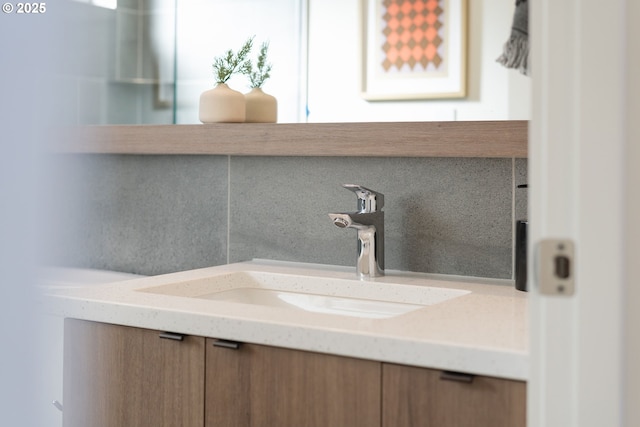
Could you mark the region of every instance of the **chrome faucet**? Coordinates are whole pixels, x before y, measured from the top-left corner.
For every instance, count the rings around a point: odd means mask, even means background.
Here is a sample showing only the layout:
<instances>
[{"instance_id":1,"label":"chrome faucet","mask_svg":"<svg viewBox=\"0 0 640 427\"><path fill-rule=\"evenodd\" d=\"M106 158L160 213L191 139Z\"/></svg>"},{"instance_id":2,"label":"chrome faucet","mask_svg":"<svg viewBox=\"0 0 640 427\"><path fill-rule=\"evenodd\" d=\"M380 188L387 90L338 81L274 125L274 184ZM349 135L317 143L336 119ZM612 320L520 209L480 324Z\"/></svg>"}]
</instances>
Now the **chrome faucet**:
<instances>
[{"instance_id":1,"label":"chrome faucet","mask_svg":"<svg viewBox=\"0 0 640 427\"><path fill-rule=\"evenodd\" d=\"M357 230L357 255L356 272L361 279L384 276L384 213L382 209L384 205L384 195L359 185L347 184L342 186L355 193L357 197L357 212L349 213L330 213L329 216L338 228L353 228Z\"/></svg>"}]
</instances>

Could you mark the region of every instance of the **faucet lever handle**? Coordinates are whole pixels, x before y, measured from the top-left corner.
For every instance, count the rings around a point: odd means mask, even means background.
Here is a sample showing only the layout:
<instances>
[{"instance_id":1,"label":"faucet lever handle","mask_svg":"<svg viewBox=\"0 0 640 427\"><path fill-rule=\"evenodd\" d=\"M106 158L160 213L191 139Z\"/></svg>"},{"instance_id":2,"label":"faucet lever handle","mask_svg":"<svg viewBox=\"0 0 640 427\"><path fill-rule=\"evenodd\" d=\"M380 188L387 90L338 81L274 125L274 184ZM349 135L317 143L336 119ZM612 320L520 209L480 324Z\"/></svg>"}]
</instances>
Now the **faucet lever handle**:
<instances>
[{"instance_id":1,"label":"faucet lever handle","mask_svg":"<svg viewBox=\"0 0 640 427\"><path fill-rule=\"evenodd\" d=\"M360 213L369 213L381 210L384 206L384 196L383 194L356 184L344 184L343 187L355 193L357 197L357 208Z\"/></svg>"}]
</instances>

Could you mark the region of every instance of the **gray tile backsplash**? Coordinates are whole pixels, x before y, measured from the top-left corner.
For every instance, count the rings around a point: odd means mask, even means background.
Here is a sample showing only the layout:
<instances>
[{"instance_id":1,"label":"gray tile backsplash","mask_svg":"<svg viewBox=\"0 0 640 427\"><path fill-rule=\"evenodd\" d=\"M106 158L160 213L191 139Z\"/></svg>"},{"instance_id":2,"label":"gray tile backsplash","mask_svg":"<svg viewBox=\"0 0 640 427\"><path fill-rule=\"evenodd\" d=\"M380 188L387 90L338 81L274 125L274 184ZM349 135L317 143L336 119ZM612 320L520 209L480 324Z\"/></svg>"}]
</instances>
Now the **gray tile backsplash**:
<instances>
[{"instance_id":1,"label":"gray tile backsplash","mask_svg":"<svg viewBox=\"0 0 640 427\"><path fill-rule=\"evenodd\" d=\"M354 158L270 158L238 157L231 160L230 262L258 257L355 266L356 231L337 229L328 218L328 212L355 211L356 202L354 194L340 187L344 183L354 183L382 192L385 196L385 248L386 268L391 269L496 277L511 277L511 160L464 159Z\"/></svg>"},{"instance_id":2,"label":"gray tile backsplash","mask_svg":"<svg viewBox=\"0 0 640 427\"><path fill-rule=\"evenodd\" d=\"M226 157L210 156L161 156L75 155L71 156L58 156L57 164L59 169L57 187L62 195L52 202L54 221L49 228L54 232L49 241L57 247L46 251L55 258L46 260L61 265L98 268L151 275L226 263L228 197L227 192L228 161Z\"/></svg>"},{"instance_id":3,"label":"gray tile backsplash","mask_svg":"<svg viewBox=\"0 0 640 427\"><path fill-rule=\"evenodd\" d=\"M526 207L526 193L518 194L514 189L521 176L526 176L526 160L458 158L401 158L168 156L60 155L62 188L68 200L58 205L55 241L66 241L67 250L55 252L57 264L110 269L148 274L156 274L258 258L355 266L356 231L334 227L327 213L355 210L355 196L340 186L345 183L357 183L385 194L386 268L402 270L511 279L514 213Z\"/></svg>"},{"instance_id":4,"label":"gray tile backsplash","mask_svg":"<svg viewBox=\"0 0 640 427\"><path fill-rule=\"evenodd\" d=\"M515 220L522 220L528 218L527 211L528 213L528 189L524 188L517 188L518 185L528 184L528 178L527 159L515 159L515 169L514 167L515 176L514 180L515 194L514 198L515 202Z\"/></svg>"}]
</instances>

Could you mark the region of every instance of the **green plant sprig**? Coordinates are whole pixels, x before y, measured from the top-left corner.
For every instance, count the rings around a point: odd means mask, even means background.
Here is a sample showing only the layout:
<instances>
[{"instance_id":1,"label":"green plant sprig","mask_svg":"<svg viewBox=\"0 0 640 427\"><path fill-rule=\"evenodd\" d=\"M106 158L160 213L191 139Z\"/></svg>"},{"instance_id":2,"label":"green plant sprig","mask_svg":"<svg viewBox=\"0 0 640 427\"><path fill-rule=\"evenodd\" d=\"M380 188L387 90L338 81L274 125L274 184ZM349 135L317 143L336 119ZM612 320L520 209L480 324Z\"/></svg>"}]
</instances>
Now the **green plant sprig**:
<instances>
[{"instance_id":1,"label":"green plant sprig","mask_svg":"<svg viewBox=\"0 0 640 427\"><path fill-rule=\"evenodd\" d=\"M251 69L251 61L246 59L252 48L254 36L248 39L236 55L231 49L226 52L224 56L214 58L213 69L217 84L226 83L232 75L238 72L245 74Z\"/></svg>"},{"instance_id":2,"label":"green plant sprig","mask_svg":"<svg viewBox=\"0 0 640 427\"><path fill-rule=\"evenodd\" d=\"M245 69L244 73L248 76L251 88L261 88L264 83L270 76L270 72L272 68L272 64L267 62L267 56L269 44L268 42L263 42L260 49L255 70L253 68L251 61L247 61L248 65Z\"/></svg>"}]
</instances>

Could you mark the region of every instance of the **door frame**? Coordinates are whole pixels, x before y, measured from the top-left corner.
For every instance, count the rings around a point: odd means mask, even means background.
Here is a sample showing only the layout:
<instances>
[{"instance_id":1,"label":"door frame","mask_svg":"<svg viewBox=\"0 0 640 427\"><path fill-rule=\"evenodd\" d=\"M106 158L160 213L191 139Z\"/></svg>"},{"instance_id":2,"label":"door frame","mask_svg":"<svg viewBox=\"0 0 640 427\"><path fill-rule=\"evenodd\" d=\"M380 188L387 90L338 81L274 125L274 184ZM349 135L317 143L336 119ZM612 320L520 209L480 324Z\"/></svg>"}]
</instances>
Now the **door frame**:
<instances>
[{"instance_id":1,"label":"door frame","mask_svg":"<svg viewBox=\"0 0 640 427\"><path fill-rule=\"evenodd\" d=\"M634 141L639 141L638 84L639 66L638 31L632 24L640 17L638 1L616 0L604 3L593 0L536 0L530 4L532 44L532 114L529 139L529 200L530 239L529 243L530 297L531 369L528 390L528 426L533 427L588 427L640 425L637 407L639 374L632 361L640 360L639 337L632 325L640 323L640 292L632 286L632 278L639 277L637 255L640 251L637 220L640 216L638 189L640 178L637 170L640 160ZM541 295L536 279L536 249L540 241L549 238L571 239L575 245L574 269L575 293L571 296Z\"/></svg>"}]
</instances>

